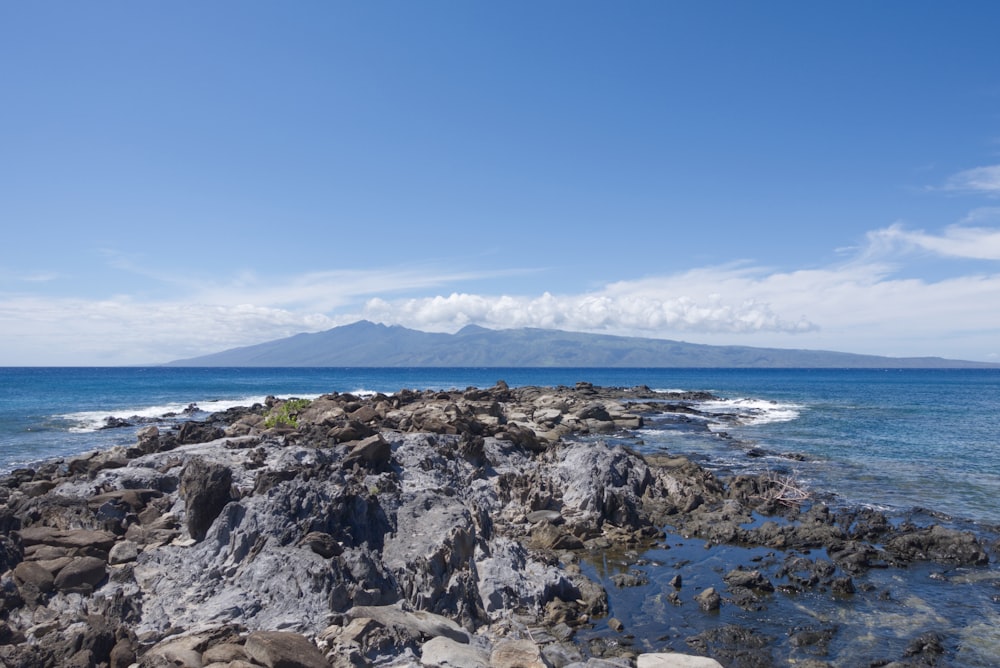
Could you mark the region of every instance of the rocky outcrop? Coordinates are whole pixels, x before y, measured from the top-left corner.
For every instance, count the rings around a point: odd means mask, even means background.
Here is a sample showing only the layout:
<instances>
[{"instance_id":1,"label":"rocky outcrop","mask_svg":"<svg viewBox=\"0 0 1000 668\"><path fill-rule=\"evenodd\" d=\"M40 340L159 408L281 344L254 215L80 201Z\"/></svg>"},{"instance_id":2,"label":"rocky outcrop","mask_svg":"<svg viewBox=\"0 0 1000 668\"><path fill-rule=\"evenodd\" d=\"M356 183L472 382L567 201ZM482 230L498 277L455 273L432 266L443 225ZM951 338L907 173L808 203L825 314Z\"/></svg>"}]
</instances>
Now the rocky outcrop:
<instances>
[{"instance_id":1,"label":"rocky outcrop","mask_svg":"<svg viewBox=\"0 0 1000 668\"><path fill-rule=\"evenodd\" d=\"M0 487L6 505L0 512L0 665L219 666L504 665L633 664L638 653L619 643L599 658L573 636L609 615L609 593L580 569L576 554L642 549L662 539L664 525L713 543L826 548L832 560L788 559L770 577L756 568L736 569L724 577L727 599L712 587L686 596L709 613L731 604L749 608L775 593L774 576L803 589L828 587L844 597L854 591L850 575L877 565L929 558L964 564L981 564L986 553L973 536L944 529L893 528L876 515L839 516L820 504L801 509L769 507L762 494L767 482L747 477L725 482L680 456L643 456L597 437L641 426L646 415L665 408L648 388L511 388L500 382L493 388L448 392L402 392L389 396L325 395L311 402L269 399L265 405L234 409L167 434L153 426L137 432L137 444L32 471L13 472ZM689 641L697 651L727 656L741 636L735 633L702 634ZM617 587L640 586L641 577L621 575ZM753 513L774 513L775 521L752 523ZM765 657L767 649L754 638L754 651Z\"/></svg>"}]
</instances>

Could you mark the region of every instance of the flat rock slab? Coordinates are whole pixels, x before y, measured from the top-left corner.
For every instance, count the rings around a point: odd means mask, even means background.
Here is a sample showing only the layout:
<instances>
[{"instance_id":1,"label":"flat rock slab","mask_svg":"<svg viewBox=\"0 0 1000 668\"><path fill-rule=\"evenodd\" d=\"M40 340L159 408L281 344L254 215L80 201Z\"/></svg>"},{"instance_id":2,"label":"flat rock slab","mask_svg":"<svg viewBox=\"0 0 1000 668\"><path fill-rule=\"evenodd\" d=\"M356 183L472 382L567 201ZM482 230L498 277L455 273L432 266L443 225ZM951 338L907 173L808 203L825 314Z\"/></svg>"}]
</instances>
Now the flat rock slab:
<instances>
[{"instance_id":1,"label":"flat rock slab","mask_svg":"<svg viewBox=\"0 0 1000 668\"><path fill-rule=\"evenodd\" d=\"M42 527L29 527L18 530L24 546L41 545L68 548L77 548L94 547L103 551L108 551L118 539L114 534L106 531L81 529L67 530L41 526Z\"/></svg>"},{"instance_id":2,"label":"flat rock slab","mask_svg":"<svg viewBox=\"0 0 1000 668\"><path fill-rule=\"evenodd\" d=\"M637 668L723 668L721 664L714 659L708 657L670 653L648 653L637 656Z\"/></svg>"},{"instance_id":3,"label":"flat rock slab","mask_svg":"<svg viewBox=\"0 0 1000 668\"><path fill-rule=\"evenodd\" d=\"M248 657L266 668L330 668L330 664L320 650L304 636L289 632L258 631L248 634L244 648Z\"/></svg>"},{"instance_id":4,"label":"flat rock slab","mask_svg":"<svg viewBox=\"0 0 1000 668\"><path fill-rule=\"evenodd\" d=\"M490 668L490 656L485 651L468 644L460 643L443 636L438 636L426 642L421 649L421 665L433 668Z\"/></svg>"},{"instance_id":5,"label":"flat rock slab","mask_svg":"<svg viewBox=\"0 0 1000 668\"><path fill-rule=\"evenodd\" d=\"M443 636L460 643L467 644L471 641L469 633L455 622L445 617L425 611L418 611L408 612L394 605L388 606L354 606L347 614L352 619L369 618L386 627L394 627L405 631L412 637L418 638L422 636L429 637Z\"/></svg>"}]
</instances>

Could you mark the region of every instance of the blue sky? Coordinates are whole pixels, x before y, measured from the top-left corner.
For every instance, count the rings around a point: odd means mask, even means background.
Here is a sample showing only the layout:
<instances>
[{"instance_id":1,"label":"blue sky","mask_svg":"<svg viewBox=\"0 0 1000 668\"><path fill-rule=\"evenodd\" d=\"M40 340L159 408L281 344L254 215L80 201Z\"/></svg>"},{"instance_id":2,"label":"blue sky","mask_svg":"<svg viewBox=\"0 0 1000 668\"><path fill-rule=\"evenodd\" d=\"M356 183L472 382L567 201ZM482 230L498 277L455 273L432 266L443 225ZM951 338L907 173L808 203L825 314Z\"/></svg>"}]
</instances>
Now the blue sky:
<instances>
[{"instance_id":1,"label":"blue sky","mask_svg":"<svg viewBox=\"0 0 1000 668\"><path fill-rule=\"evenodd\" d=\"M989 2L443 2L366 2L52 2L0 4L0 222L0 365L154 363L341 325L363 318L431 331L453 331L470 322L493 328L532 326L703 342L1000 361L1000 4Z\"/></svg>"}]
</instances>

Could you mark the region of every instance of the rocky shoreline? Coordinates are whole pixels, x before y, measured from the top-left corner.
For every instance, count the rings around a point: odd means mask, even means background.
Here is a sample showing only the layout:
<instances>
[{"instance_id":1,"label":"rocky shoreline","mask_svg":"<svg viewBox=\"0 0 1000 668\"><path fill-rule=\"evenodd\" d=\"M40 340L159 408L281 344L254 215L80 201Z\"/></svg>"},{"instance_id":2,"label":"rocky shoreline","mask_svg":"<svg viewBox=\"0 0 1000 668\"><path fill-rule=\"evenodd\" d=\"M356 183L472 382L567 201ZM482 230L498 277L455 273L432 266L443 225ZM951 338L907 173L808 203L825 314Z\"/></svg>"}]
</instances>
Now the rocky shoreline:
<instances>
[{"instance_id":1,"label":"rocky shoreline","mask_svg":"<svg viewBox=\"0 0 1000 668\"><path fill-rule=\"evenodd\" d=\"M926 562L991 572L998 545L943 523L898 522L871 509L834 510L806 495L784 476L717 476L680 455L639 453L612 441L641 427L649 416L688 409L708 395L591 386L511 388L501 381L492 388L368 395L330 394L311 400L269 398L266 404L231 410L169 429L141 428L134 445L14 471L0 480L0 664L7 666L186 666L220 668L303 666L691 666L846 665L831 643L839 629L804 615L781 642L718 618L720 607L765 612L771 599L812 593L846 602L880 594L858 583L871 569L901 570ZM698 540L706 550L728 546L763 548L769 556L728 569L719 587L691 588L676 574L662 599L681 616L706 616L705 630L684 639L685 653L657 638L635 638L614 615L614 592L641 584L645 571L630 568L645 551L680 538ZM960 648L946 633L923 631L908 639L903 650L866 665L950 665ZM589 558L618 554L625 564L607 586L588 574Z\"/></svg>"}]
</instances>

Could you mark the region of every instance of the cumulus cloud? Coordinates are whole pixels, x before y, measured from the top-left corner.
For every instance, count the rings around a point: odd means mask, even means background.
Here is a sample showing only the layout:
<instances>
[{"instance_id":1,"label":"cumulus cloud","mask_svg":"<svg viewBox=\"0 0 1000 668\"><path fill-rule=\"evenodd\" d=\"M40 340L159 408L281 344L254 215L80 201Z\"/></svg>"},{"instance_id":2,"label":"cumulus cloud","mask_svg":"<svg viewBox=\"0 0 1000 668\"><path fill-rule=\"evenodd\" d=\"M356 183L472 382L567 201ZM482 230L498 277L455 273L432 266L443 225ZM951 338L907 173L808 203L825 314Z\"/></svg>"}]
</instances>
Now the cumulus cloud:
<instances>
[{"instance_id":1,"label":"cumulus cloud","mask_svg":"<svg viewBox=\"0 0 1000 668\"><path fill-rule=\"evenodd\" d=\"M1000 196L1000 165L992 165L965 170L952 176L945 182L944 190L974 194L982 194L990 196Z\"/></svg>"},{"instance_id":2,"label":"cumulus cloud","mask_svg":"<svg viewBox=\"0 0 1000 668\"><path fill-rule=\"evenodd\" d=\"M606 331L639 333L684 332L744 333L755 331L808 332L817 327L804 318L789 321L778 316L768 305L749 298L729 304L718 293L701 300L682 295L671 296L670 285L651 294L635 284L620 284L606 290L577 295L555 296L547 292L538 297L512 296L486 296L461 293L393 302L377 298L369 300L362 313L368 319L394 322L421 329L447 330L470 323L497 328L525 327L556 328L585 331Z\"/></svg>"},{"instance_id":3,"label":"cumulus cloud","mask_svg":"<svg viewBox=\"0 0 1000 668\"><path fill-rule=\"evenodd\" d=\"M432 331L455 331L471 323L495 328L538 327L716 343L827 349L890 355L938 355L968 359L989 359L1000 339L1000 273L988 263L1000 259L1000 230L987 226L996 212L983 208L959 224L935 233L894 225L869 233L866 246L840 265L785 271L744 263L708 267L612 283L571 293L498 294L457 289L473 280L502 285L505 272L451 272L420 268L311 273L280 279L245 274L215 283L187 280L172 297L155 302L127 295L100 300L0 294L0 364L136 364L161 362L333 327L363 318ZM932 279L914 279L910 264L929 254L953 259L954 275Z\"/></svg>"}]
</instances>

